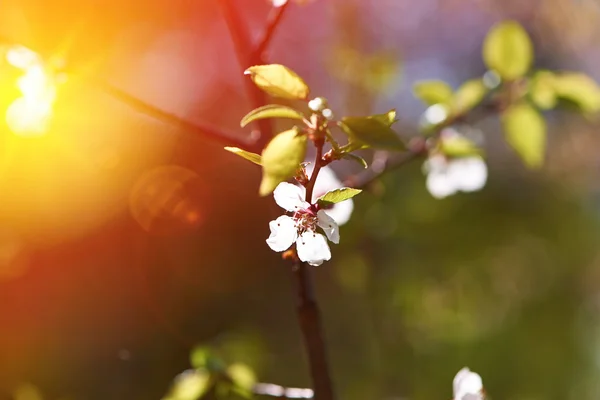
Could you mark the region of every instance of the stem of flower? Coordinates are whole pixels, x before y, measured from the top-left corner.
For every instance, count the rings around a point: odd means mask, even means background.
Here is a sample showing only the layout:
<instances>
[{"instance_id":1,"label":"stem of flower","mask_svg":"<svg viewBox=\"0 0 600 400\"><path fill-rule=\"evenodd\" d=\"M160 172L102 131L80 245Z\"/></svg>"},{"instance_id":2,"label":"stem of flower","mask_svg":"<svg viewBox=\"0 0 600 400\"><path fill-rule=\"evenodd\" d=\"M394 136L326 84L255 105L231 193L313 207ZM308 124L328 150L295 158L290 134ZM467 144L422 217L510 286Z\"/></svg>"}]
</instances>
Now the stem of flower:
<instances>
[{"instance_id":1,"label":"stem of flower","mask_svg":"<svg viewBox=\"0 0 600 400\"><path fill-rule=\"evenodd\" d=\"M317 139L315 142L316 150L316 154L313 171L309 181L306 186L306 194L305 201L312 204L312 198L314 186L320 170L323 164L322 158L323 154L324 139Z\"/></svg>"}]
</instances>

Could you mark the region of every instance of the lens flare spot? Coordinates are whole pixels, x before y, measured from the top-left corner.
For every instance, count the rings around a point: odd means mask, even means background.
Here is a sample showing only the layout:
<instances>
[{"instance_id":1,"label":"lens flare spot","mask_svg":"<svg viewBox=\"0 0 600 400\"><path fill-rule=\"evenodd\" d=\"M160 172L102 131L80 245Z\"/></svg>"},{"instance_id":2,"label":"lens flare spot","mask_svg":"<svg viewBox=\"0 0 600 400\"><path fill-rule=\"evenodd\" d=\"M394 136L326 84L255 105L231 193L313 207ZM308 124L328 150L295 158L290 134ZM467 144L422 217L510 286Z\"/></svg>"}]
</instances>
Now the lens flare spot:
<instances>
[{"instance_id":1,"label":"lens flare spot","mask_svg":"<svg viewBox=\"0 0 600 400\"><path fill-rule=\"evenodd\" d=\"M199 177L194 171L178 166L163 166L145 173L138 180L130 193L130 209L133 217L143 229L150 233L160 235L171 235L193 230L199 227L204 220L205 190Z\"/></svg>"}]
</instances>

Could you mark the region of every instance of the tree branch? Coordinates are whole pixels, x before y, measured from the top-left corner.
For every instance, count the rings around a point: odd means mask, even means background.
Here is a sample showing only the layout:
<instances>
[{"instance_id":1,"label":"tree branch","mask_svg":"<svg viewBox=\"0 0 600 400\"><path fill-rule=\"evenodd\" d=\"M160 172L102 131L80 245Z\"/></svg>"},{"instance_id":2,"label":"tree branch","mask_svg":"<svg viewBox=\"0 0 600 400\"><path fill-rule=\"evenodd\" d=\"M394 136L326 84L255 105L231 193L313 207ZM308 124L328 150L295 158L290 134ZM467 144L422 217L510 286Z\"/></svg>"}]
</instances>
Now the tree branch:
<instances>
[{"instance_id":1,"label":"tree branch","mask_svg":"<svg viewBox=\"0 0 600 400\"><path fill-rule=\"evenodd\" d=\"M266 51L274 35L274 33L287 9L289 5L289 1L283 5L279 7L273 7L268 17L266 25L262 35L259 39L253 51L253 57L257 60L262 60L264 56L264 52Z\"/></svg>"},{"instance_id":2,"label":"tree branch","mask_svg":"<svg viewBox=\"0 0 600 400\"><path fill-rule=\"evenodd\" d=\"M313 284L311 279L309 267L306 263L298 262L293 269L294 278L297 284L298 298L297 312L300 326L307 351L311 377L314 387L314 395L316 400L334 400L333 387L329 371L326 353L326 348L320 318L320 312L317 301L315 297Z\"/></svg>"},{"instance_id":3,"label":"tree branch","mask_svg":"<svg viewBox=\"0 0 600 400\"><path fill-rule=\"evenodd\" d=\"M397 154L387 159L382 165L377 168L371 167L357 174L350 176L343 181L343 186L357 188L365 188L381 177L385 174L401 167L421 157L422 153L411 151Z\"/></svg>"}]
</instances>

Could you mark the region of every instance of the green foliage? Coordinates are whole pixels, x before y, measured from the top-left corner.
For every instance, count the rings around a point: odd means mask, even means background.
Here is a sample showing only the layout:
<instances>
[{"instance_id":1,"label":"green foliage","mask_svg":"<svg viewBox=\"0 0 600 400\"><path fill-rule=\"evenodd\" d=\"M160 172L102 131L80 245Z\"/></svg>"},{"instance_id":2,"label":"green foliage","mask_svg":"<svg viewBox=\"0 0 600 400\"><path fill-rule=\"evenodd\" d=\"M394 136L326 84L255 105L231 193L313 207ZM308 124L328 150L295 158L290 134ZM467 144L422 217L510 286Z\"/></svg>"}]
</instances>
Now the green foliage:
<instances>
[{"instance_id":1,"label":"green foliage","mask_svg":"<svg viewBox=\"0 0 600 400\"><path fill-rule=\"evenodd\" d=\"M487 67L497 72L504 80L513 80L521 77L527 73L533 61L533 47L530 39L527 33L521 25L515 21L504 21L494 26L489 32L484 41L483 48L483 58Z\"/></svg>"},{"instance_id":2,"label":"green foliage","mask_svg":"<svg viewBox=\"0 0 600 400\"><path fill-rule=\"evenodd\" d=\"M350 153L342 153L341 158L344 159L350 160L356 162L361 165L364 169L368 168L368 164L366 160L363 158L357 155Z\"/></svg>"},{"instance_id":3,"label":"green foliage","mask_svg":"<svg viewBox=\"0 0 600 400\"><path fill-rule=\"evenodd\" d=\"M557 103L557 95L555 87L555 76L554 72L542 70L543 71L537 71L533 76L530 82L529 95L534 104L541 109L551 109L555 107Z\"/></svg>"},{"instance_id":4,"label":"green foliage","mask_svg":"<svg viewBox=\"0 0 600 400\"><path fill-rule=\"evenodd\" d=\"M271 95L276 97L295 100L296 99L306 99L309 93L309 87L300 76L290 69L282 65L276 64L259 65L248 68L243 74L249 75L255 84L262 90Z\"/></svg>"},{"instance_id":5,"label":"green foliage","mask_svg":"<svg viewBox=\"0 0 600 400\"><path fill-rule=\"evenodd\" d=\"M225 147L224 149L237 155L241 157L258 165L262 165L262 158L260 155L240 149L236 147Z\"/></svg>"},{"instance_id":6,"label":"green foliage","mask_svg":"<svg viewBox=\"0 0 600 400\"><path fill-rule=\"evenodd\" d=\"M259 119L272 118L287 118L301 120L304 118L303 114L296 110L290 107L285 106L276 104L270 104L255 109L251 111L245 116L241 119L240 126L244 127L251 122Z\"/></svg>"},{"instance_id":7,"label":"green foliage","mask_svg":"<svg viewBox=\"0 0 600 400\"><path fill-rule=\"evenodd\" d=\"M446 104L452 99L453 89L446 82L439 80L428 80L426 81L419 81L413 85L413 94L427 105L432 105L442 103Z\"/></svg>"},{"instance_id":8,"label":"green foliage","mask_svg":"<svg viewBox=\"0 0 600 400\"><path fill-rule=\"evenodd\" d=\"M401 150L405 149L404 144L393 129L387 124L382 121L382 115L377 116L359 117L344 117L339 124L340 128L349 136L351 142L359 143L364 147Z\"/></svg>"},{"instance_id":9,"label":"green foliage","mask_svg":"<svg viewBox=\"0 0 600 400\"><path fill-rule=\"evenodd\" d=\"M256 384L257 380L253 370L248 366L244 364L240 363L235 363L230 365L227 369L227 374L233 386L232 390L241 396L247 398L252 398L252 387Z\"/></svg>"},{"instance_id":10,"label":"green foliage","mask_svg":"<svg viewBox=\"0 0 600 400\"><path fill-rule=\"evenodd\" d=\"M271 140L262 153L262 157L263 175L259 191L259 196L265 196L271 193L278 184L292 177L298 169L300 164L304 159L306 152L307 136L303 134L299 133L298 129L294 128L281 133L277 135Z\"/></svg>"},{"instance_id":11,"label":"green foliage","mask_svg":"<svg viewBox=\"0 0 600 400\"><path fill-rule=\"evenodd\" d=\"M479 155L483 152L477 145L467 138L461 135L453 135L447 138L445 137L439 141L439 148L441 152L448 156L453 157L463 157L473 155Z\"/></svg>"},{"instance_id":12,"label":"green foliage","mask_svg":"<svg viewBox=\"0 0 600 400\"><path fill-rule=\"evenodd\" d=\"M600 111L600 89L595 81L591 78L583 73L567 72L568 73L556 74L553 76L552 83L556 94L559 98L573 102L579 107L581 111L588 113L592 113Z\"/></svg>"},{"instance_id":13,"label":"green foliage","mask_svg":"<svg viewBox=\"0 0 600 400\"><path fill-rule=\"evenodd\" d=\"M396 122L397 122L396 114L396 110L392 109L386 113L373 115L372 118L376 119L380 121L390 127Z\"/></svg>"},{"instance_id":14,"label":"green foliage","mask_svg":"<svg viewBox=\"0 0 600 400\"><path fill-rule=\"evenodd\" d=\"M161 400L198 400L211 388L211 376L208 371L201 369L194 369L192 370L187 370L178 375L175 379L168 394Z\"/></svg>"},{"instance_id":15,"label":"green foliage","mask_svg":"<svg viewBox=\"0 0 600 400\"><path fill-rule=\"evenodd\" d=\"M322 196L317 199L318 204L323 207L335 204L349 199L357 195L363 191L359 189L349 188L345 187L329 191Z\"/></svg>"},{"instance_id":16,"label":"green foliage","mask_svg":"<svg viewBox=\"0 0 600 400\"><path fill-rule=\"evenodd\" d=\"M522 159L525 164L531 168L539 168L543 163L546 144L546 125L542 116L529 104L523 102L511 106L506 110L502 116L502 121L506 140Z\"/></svg>"},{"instance_id":17,"label":"green foliage","mask_svg":"<svg viewBox=\"0 0 600 400\"><path fill-rule=\"evenodd\" d=\"M469 111L480 103L488 92L488 89L480 78L469 80L462 84L452 96L451 103L452 114L462 114Z\"/></svg>"}]
</instances>

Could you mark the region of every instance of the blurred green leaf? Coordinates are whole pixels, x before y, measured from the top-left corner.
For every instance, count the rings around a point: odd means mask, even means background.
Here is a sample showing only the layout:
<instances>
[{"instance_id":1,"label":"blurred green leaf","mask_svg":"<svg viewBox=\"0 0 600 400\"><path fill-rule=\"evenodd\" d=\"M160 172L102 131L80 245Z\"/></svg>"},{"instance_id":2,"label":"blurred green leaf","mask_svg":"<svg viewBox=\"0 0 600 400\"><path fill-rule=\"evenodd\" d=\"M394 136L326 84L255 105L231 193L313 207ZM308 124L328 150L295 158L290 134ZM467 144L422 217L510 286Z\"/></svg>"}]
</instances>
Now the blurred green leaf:
<instances>
[{"instance_id":1,"label":"blurred green leaf","mask_svg":"<svg viewBox=\"0 0 600 400\"><path fill-rule=\"evenodd\" d=\"M318 204L322 207L332 205L349 199L361 193L363 191L359 189L349 188L340 188L328 192L321 196L317 200Z\"/></svg>"},{"instance_id":2,"label":"blurred green leaf","mask_svg":"<svg viewBox=\"0 0 600 400\"><path fill-rule=\"evenodd\" d=\"M257 380L255 375L251 368L244 364L240 363L236 363L229 366L227 373L238 393L243 396L247 398L252 398L252 387L256 384Z\"/></svg>"},{"instance_id":3,"label":"blurred green leaf","mask_svg":"<svg viewBox=\"0 0 600 400\"><path fill-rule=\"evenodd\" d=\"M302 113L290 107L285 106L276 104L270 104L255 109L251 111L245 116L243 118L240 123L241 127L244 127L251 122L259 119L272 118L288 118L300 120L303 120L304 117Z\"/></svg>"},{"instance_id":4,"label":"blurred green leaf","mask_svg":"<svg viewBox=\"0 0 600 400\"><path fill-rule=\"evenodd\" d=\"M343 159L354 161L358 163L364 168L368 168L368 164L366 160L363 158L357 155L350 153L343 153L341 157Z\"/></svg>"},{"instance_id":5,"label":"blurred green leaf","mask_svg":"<svg viewBox=\"0 0 600 400\"><path fill-rule=\"evenodd\" d=\"M557 103L557 95L555 87L556 77L554 73L549 71L537 71L534 75L530 82L529 95L535 105L542 109L551 109L555 107Z\"/></svg>"},{"instance_id":6,"label":"blurred green leaf","mask_svg":"<svg viewBox=\"0 0 600 400\"><path fill-rule=\"evenodd\" d=\"M497 72L504 80L512 80L521 77L528 71L533 60L533 47L529 36L523 27L515 21L504 21L492 27L484 41L483 48L483 59L487 67Z\"/></svg>"},{"instance_id":7,"label":"blurred green leaf","mask_svg":"<svg viewBox=\"0 0 600 400\"><path fill-rule=\"evenodd\" d=\"M268 65L259 65L248 68L243 74L249 75L253 81L258 87L272 96L288 99L306 99L309 93L309 88L302 78L297 75L294 71L282 65L276 64L270 64Z\"/></svg>"},{"instance_id":8,"label":"blurred green leaf","mask_svg":"<svg viewBox=\"0 0 600 400\"><path fill-rule=\"evenodd\" d=\"M276 135L269 143L263 151L262 156L263 175L259 191L260 196L265 196L272 192L278 184L292 177L305 157L307 139L306 135L300 133L294 128Z\"/></svg>"},{"instance_id":9,"label":"blurred green leaf","mask_svg":"<svg viewBox=\"0 0 600 400\"><path fill-rule=\"evenodd\" d=\"M168 395L162 400L196 400L205 394L210 387L211 378L209 373L206 370L200 369L194 370L187 370L178 375L175 379Z\"/></svg>"},{"instance_id":10,"label":"blurred green leaf","mask_svg":"<svg viewBox=\"0 0 600 400\"><path fill-rule=\"evenodd\" d=\"M579 106L582 111L592 113L600 111L600 89L597 83L590 77L582 73L571 73L554 74L553 87L557 96L566 100L571 101Z\"/></svg>"},{"instance_id":11,"label":"blurred green leaf","mask_svg":"<svg viewBox=\"0 0 600 400\"><path fill-rule=\"evenodd\" d=\"M539 168L543 163L545 153L546 141L546 126L545 121L541 115L533 107L526 103L518 103L508 108L502 115L502 121L506 140L520 156L526 165L532 168Z\"/></svg>"},{"instance_id":12,"label":"blurred green leaf","mask_svg":"<svg viewBox=\"0 0 600 400\"><path fill-rule=\"evenodd\" d=\"M27 383L23 383L16 388L13 392L13 400L43 400L43 397L37 387L31 384Z\"/></svg>"},{"instance_id":13,"label":"blurred green leaf","mask_svg":"<svg viewBox=\"0 0 600 400\"><path fill-rule=\"evenodd\" d=\"M405 149L404 144L398 136L395 131L390 128L387 124L381 121L381 117L373 116L368 117L344 117L339 125L344 132L349 136L351 141L359 142L368 147L401 150Z\"/></svg>"},{"instance_id":14,"label":"blurred green leaf","mask_svg":"<svg viewBox=\"0 0 600 400\"><path fill-rule=\"evenodd\" d=\"M463 157L477 154L478 155L482 154L483 151L473 142L467 138L461 135L453 135L446 138L442 138L439 143L440 149L445 155L452 157Z\"/></svg>"},{"instance_id":15,"label":"blurred green leaf","mask_svg":"<svg viewBox=\"0 0 600 400\"><path fill-rule=\"evenodd\" d=\"M393 109L386 113L373 115L372 118L376 119L380 121L390 127L396 122L397 122L396 115L396 111L397 110Z\"/></svg>"},{"instance_id":16,"label":"blurred green leaf","mask_svg":"<svg viewBox=\"0 0 600 400\"><path fill-rule=\"evenodd\" d=\"M225 147L224 149L237 155L241 157L258 165L262 165L262 159L260 155L240 149L236 147Z\"/></svg>"},{"instance_id":17,"label":"blurred green leaf","mask_svg":"<svg viewBox=\"0 0 600 400\"><path fill-rule=\"evenodd\" d=\"M428 105L432 105L436 104L449 102L452 97L453 91L450 85L443 81L439 80L430 80L417 82L413 86L413 94L418 98Z\"/></svg>"},{"instance_id":18,"label":"blurred green leaf","mask_svg":"<svg viewBox=\"0 0 600 400\"><path fill-rule=\"evenodd\" d=\"M467 112L480 103L487 93L488 89L480 78L466 81L456 91L452 98L452 109L454 113L459 114Z\"/></svg>"}]
</instances>

